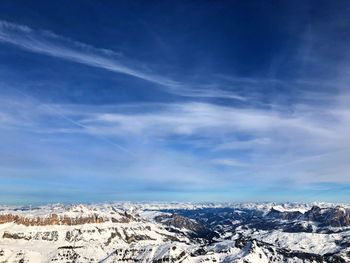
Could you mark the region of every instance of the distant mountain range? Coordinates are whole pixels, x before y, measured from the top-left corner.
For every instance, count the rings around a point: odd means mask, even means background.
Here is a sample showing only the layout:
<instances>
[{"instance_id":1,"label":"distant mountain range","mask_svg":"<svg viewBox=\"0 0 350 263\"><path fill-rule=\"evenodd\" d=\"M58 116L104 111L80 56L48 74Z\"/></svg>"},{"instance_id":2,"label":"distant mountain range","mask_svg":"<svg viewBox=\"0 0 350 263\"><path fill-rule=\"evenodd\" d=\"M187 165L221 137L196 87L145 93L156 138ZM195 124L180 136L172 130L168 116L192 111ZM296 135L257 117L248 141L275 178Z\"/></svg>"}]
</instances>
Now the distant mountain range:
<instances>
[{"instance_id":1,"label":"distant mountain range","mask_svg":"<svg viewBox=\"0 0 350 263\"><path fill-rule=\"evenodd\" d=\"M172 203L113 203L109 204L77 205L65 205L59 204L34 207L22 207L0 206L0 262L137 262L226 262L253 263L290 262L319 263L324 262L343 263L350 262L350 209L349 205L322 204L296 204L292 203L280 204L269 203L257 204L252 203L240 204L208 204Z\"/></svg>"}]
</instances>

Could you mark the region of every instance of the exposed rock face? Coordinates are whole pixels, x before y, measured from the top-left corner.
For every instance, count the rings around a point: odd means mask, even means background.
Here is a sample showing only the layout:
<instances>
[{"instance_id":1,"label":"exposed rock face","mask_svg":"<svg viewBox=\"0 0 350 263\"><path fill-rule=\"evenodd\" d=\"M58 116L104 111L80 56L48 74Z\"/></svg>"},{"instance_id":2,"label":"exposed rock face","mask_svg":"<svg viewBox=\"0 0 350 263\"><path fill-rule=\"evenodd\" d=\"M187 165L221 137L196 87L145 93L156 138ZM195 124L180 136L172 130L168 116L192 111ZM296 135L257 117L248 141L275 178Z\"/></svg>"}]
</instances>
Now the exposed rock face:
<instances>
[{"instance_id":1,"label":"exposed rock face","mask_svg":"<svg viewBox=\"0 0 350 263\"><path fill-rule=\"evenodd\" d=\"M304 214L304 219L321 223L322 225L335 227L339 227L350 226L350 222L349 213L346 209L340 206L336 206L335 208L321 208L317 206L313 206L311 209Z\"/></svg>"},{"instance_id":2,"label":"exposed rock face","mask_svg":"<svg viewBox=\"0 0 350 263\"><path fill-rule=\"evenodd\" d=\"M160 216L155 217L156 221L168 226L174 227L178 229L186 229L192 231L196 236L200 236L202 237L208 235L211 231L209 230L205 227L194 220L177 214L173 214L169 215L165 214Z\"/></svg>"},{"instance_id":3,"label":"exposed rock face","mask_svg":"<svg viewBox=\"0 0 350 263\"><path fill-rule=\"evenodd\" d=\"M27 226L34 226L57 225L76 225L94 223L101 223L110 220L96 215L84 217L73 217L73 218L66 216L61 217L56 214L51 214L46 217L26 217L18 215L8 214L2 214L0 217L0 224L13 222L17 224L21 224Z\"/></svg>"},{"instance_id":4,"label":"exposed rock face","mask_svg":"<svg viewBox=\"0 0 350 263\"><path fill-rule=\"evenodd\" d=\"M286 211L282 212L272 208L266 216L272 218L280 219L285 220L299 220L310 221L319 223L323 226L342 227L346 226L350 226L350 219L349 212L344 208L340 206L336 206L335 208L321 208L317 206L313 206L312 208L303 214L298 211Z\"/></svg>"},{"instance_id":5,"label":"exposed rock face","mask_svg":"<svg viewBox=\"0 0 350 263\"><path fill-rule=\"evenodd\" d=\"M33 234L34 233L21 233L23 232L16 233L12 233L7 231L3 234L2 238L7 239L13 239L17 240L21 239L26 240L28 241L33 239L34 240L54 241L57 241L58 239L58 232L56 231L48 231L40 232L40 231Z\"/></svg>"},{"instance_id":6,"label":"exposed rock face","mask_svg":"<svg viewBox=\"0 0 350 263\"><path fill-rule=\"evenodd\" d=\"M65 225L70 226L77 225L99 223L110 221L114 223L127 223L131 221L141 220L128 212L116 209L112 206L107 206L99 209L93 208L94 209L81 205L64 207L61 204L48 209L38 208L31 210L24 208L19 208L11 210L6 210L0 211L0 224L9 223L14 223L27 226Z\"/></svg>"},{"instance_id":7,"label":"exposed rock face","mask_svg":"<svg viewBox=\"0 0 350 263\"><path fill-rule=\"evenodd\" d=\"M313 206L310 210L305 213L303 218L310 221L317 221L321 220L320 213L321 215L321 208L317 206Z\"/></svg>"},{"instance_id":8,"label":"exposed rock face","mask_svg":"<svg viewBox=\"0 0 350 263\"><path fill-rule=\"evenodd\" d=\"M295 220L300 219L303 214L302 213L298 211L286 212L282 212L277 210L273 208L272 207L270 211L267 215L268 217L279 218L277 219L288 220Z\"/></svg>"}]
</instances>

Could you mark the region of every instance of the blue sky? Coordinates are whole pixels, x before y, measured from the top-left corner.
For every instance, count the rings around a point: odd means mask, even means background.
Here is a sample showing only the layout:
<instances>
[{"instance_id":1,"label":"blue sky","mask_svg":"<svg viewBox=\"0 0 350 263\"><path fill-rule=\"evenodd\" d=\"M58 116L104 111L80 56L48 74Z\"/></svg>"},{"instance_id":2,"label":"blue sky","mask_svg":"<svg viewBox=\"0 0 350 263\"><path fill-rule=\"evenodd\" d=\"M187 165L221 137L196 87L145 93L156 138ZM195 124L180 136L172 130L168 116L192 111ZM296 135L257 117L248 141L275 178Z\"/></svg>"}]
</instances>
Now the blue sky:
<instances>
[{"instance_id":1,"label":"blue sky","mask_svg":"<svg viewBox=\"0 0 350 263\"><path fill-rule=\"evenodd\" d=\"M0 11L0 203L96 202L119 200L144 201L150 200L173 201L330 201L347 202L350 191L350 70L350 4L346 1L148 1L36 1L30 4L25 1L2 1Z\"/></svg>"}]
</instances>

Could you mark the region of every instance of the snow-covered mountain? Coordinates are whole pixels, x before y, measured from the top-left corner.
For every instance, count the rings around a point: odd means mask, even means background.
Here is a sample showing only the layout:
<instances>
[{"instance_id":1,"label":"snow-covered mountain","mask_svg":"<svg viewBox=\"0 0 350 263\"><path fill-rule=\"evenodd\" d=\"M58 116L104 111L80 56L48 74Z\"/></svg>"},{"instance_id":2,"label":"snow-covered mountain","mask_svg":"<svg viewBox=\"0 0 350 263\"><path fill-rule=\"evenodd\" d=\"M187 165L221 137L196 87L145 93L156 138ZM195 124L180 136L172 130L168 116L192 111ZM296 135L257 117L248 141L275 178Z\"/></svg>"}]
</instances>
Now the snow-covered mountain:
<instances>
[{"instance_id":1,"label":"snow-covered mountain","mask_svg":"<svg viewBox=\"0 0 350 263\"><path fill-rule=\"evenodd\" d=\"M276 204L272 203L256 204L218 204L208 203L204 204L176 203L113 203L111 204L77 205L63 205L59 204L34 207L20 207L0 206L0 262L184 262L229 262L252 263L287 262L350 262L350 225L349 217L350 207L345 204L340 205L319 203L320 204Z\"/></svg>"}]
</instances>

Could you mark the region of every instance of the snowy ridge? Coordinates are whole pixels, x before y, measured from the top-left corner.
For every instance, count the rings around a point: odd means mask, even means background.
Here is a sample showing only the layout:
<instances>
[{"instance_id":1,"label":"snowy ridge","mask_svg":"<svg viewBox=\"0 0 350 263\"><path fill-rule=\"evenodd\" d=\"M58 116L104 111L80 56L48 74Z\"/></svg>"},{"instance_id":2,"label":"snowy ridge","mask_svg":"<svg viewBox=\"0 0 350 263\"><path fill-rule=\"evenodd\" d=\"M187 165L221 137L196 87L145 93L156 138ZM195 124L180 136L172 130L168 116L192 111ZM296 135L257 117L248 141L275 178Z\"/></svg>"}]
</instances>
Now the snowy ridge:
<instances>
[{"instance_id":1,"label":"snowy ridge","mask_svg":"<svg viewBox=\"0 0 350 263\"><path fill-rule=\"evenodd\" d=\"M348 225L349 207L332 204L296 204L292 203L282 204L270 203L256 204L252 203L242 204L218 204L208 203L202 204L180 203L140 203L118 202L109 204L71 205L58 204L33 207L17 207L1 206L0 211L0 218L11 215L10 220L0 223L0 262L144 262L229 262L252 263L285 262L350 262L350 226ZM52 219L52 215L74 222L69 224L59 221L43 225L42 220ZM83 221L84 218L103 218L103 220ZM31 224L24 224L20 219L30 220Z\"/></svg>"}]
</instances>

